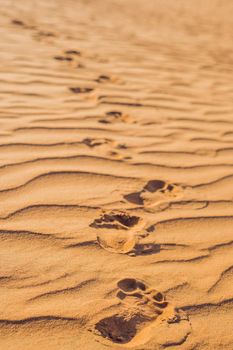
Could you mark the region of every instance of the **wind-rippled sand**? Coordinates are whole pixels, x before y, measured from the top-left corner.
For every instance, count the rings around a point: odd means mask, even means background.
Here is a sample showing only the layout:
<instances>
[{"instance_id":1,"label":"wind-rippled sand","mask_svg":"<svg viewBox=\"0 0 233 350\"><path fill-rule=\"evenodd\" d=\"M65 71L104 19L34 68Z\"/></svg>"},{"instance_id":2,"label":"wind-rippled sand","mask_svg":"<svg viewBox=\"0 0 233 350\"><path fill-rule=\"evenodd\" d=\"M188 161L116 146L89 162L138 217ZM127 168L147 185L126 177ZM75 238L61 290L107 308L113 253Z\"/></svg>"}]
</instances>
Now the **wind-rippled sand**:
<instances>
[{"instance_id":1,"label":"wind-rippled sand","mask_svg":"<svg viewBox=\"0 0 233 350\"><path fill-rule=\"evenodd\" d=\"M0 349L5 350L77 350L125 349L149 350L174 349L189 350L232 350L233 286L233 26L232 16L233 6L232 1L136 0L48 0L2 0L0 12L0 48L1 54L0 83Z\"/></svg>"}]
</instances>

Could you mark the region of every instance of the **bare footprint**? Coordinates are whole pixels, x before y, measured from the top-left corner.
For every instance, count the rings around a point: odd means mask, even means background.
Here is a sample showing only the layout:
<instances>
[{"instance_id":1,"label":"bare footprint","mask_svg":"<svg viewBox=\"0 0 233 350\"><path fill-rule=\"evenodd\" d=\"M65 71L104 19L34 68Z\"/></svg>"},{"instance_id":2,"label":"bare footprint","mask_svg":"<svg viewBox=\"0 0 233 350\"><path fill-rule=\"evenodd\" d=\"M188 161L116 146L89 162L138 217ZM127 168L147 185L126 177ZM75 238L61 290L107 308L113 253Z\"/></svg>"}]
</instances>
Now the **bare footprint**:
<instances>
[{"instance_id":1,"label":"bare footprint","mask_svg":"<svg viewBox=\"0 0 233 350\"><path fill-rule=\"evenodd\" d=\"M186 340L190 332L190 324L188 318L184 313L177 311L173 305L166 300L165 295L154 288L150 288L142 281L132 278L127 278L120 280L117 284L118 290L116 296L118 300L118 312L105 317L97 321L94 326L94 333L99 336L106 345L110 343L115 343L135 348L143 344L149 343L152 345L147 349L154 349L154 346L162 345L166 346L168 342L173 343Z\"/></svg>"},{"instance_id":2,"label":"bare footprint","mask_svg":"<svg viewBox=\"0 0 233 350\"><path fill-rule=\"evenodd\" d=\"M182 197L184 189L181 185L169 183L161 180L151 180L145 185L141 191L128 194L123 197L129 202L137 205L141 205L149 207L157 205L163 202L169 202L175 200Z\"/></svg>"},{"instance_id":3,"label":"bare footprint","mask_svg":"<svg viewBox=\"0 0 233 350\"><path fill-rule=\"evenodd\" d=\"M38 34L39 36L46 37L55 37L56 36L55 33L48 31L39 31Z\"/></svg>"},{"instance_id":4,"label":"bare footprint","mask_svg":"<svg viewBox=\"0 0 233 350\"><path fill-rule=\"evenodd\" d=\"M93 88L79 87L70 87L69 90L74 93L79 94L84 94L89 93L95 90Z\"/></svg>"},{"instance_id":5,"label":"bare footprint","mask_svg":"<svg viewBox=\"0 0 233 350\"><path fill-rule=\"evenodd\" d=\"M101 84L108 83L122 84L122 82L120 78L116 76L104 74L102 74L98 76L95 80L96 82Z\"/></svg>"},{"instance_id":6,"label":"bare footprint","mask_svg":"<svg viewBox=\"0 0 233 350\"><path fill-rule=\"evenodd\" d=\"M100 119L99 122L100 123L108 124L119 123L119 122L124 123L130 123L132 124L137 122L129 115L120 111L108 111L110 112L106 112L105 117Z\"/></svg>"},{"instance_id":7,"label":"bare footprint","mask_svg":"<svg viewBox=\"0 0 233 350\"><path fill-rule=\"evenodd\" d=\"M25 29L34 30L36 29L36 26L35 25L31 25L27 24L21 20L17 19L14 19L10 22L14 25L21 27Z\"/></svg>"},{"instance_id":8,"label":"bare footprint","mask_svg":"<svg viewBox=\"0 0 233 350\"><path fill-rule=\"evenodd\" d=\"M39 31L37 32L36 32L34 36L36 37L34 38L41 40L45 38L54 38L56 37L55 33L48 31Z\"/></svg>"},{"instance_id":9,"label":"bare footprint","mask_svg":"<svg viewBox=\"0 0 233 350\"><path fill-rule=\"evenodd\" d=\"M111 81L111 78L107 75L99 75L99 76L95 81L99 83L105 83Z\"/></svg>"},{"instance_id":10,"label":"bare footprint","mask_svg":"<svg viewBox=\"0 0 233 350\"><path fill-rule=\"evenodd\" d=\"M77 50L66 50L65 53L67 55L71 55L72 57L72 55L76 56L80 56L81 54L81 52Z\"/></svg>"},{"instance_id":11,"label":"bare footprint","mask_svg":"<svg viewBox=\"0 0 233 350\"><path fill-rule=\"evenodd\" d=\"M16 19L14 19L10 22L13 24L19 26L25 26L25 23L23 21Z\"/></svg>"},{"instance_id":12,"label":"bare footprint","mask_svg":"<svg viewBox=\"0 0 233 350\"><path fill-rule=\"evenodd\" d=\"M38 30L40 31L35 31L33 34L33 38L38 41L43 41L49 44L51 44L57 36L55 33L48 31L44 31ZM54 58L55 60L55 57Z\"/></svg>"},{"instance_id":13,"label":"bare footprint","mask_svg":"<svg viewBox=\"0 0 233 350\"><path fill-rule=\"evenodd\" d=\"M73 60L73 58L69 56L65 56L59 55L58 56L54 56L54 59L60 61L68 61L69 62Z\"/></svg>"},{"instance_id":14,"label":"bare footprint","mask_svg":"<svg viewBox=\"0 0 233 350\"><path fill-rule=\"evenodd\" d=\"M108 152L107 155L111 158L119 160L131 160L132 158L133 157L123 155L123 154L116 151L114 150L112 150ZM118 148L117 146L116 148Z\"/></svg>"},{"instance_id":15,"label":"bare footprint","mask_svg":"<svg viewBox=\"0 0 233 350\"><path fill-rule=\"evenodd\" d=\"M111 144L112 144L112 140L108 139L98 139L90 138L86 138L81 142L91 148L104 145Z\"/></svg>"},{"instance_id":16,"label":"bare footprint","mask_svg":"<svg viewBox=\"0 0 233 350\"><path fill-rule=\"evenodd\" d=\"M91 148L98 148L98 155L102 154L103 157L107 157L110 159L119 160L127 160L131 159L123 154L115 151L115 149L118 149L118 145L119 146L117 142L111 139L105 138L91 138L87 137L80 142L84 144L88 147Z\"/></svg>"},{"instance_id":17,"label":"bare footprint","mask_svg":"<svg viewBox=\"0 0 233 350\"><path fill-rule=\"evenodd\" d=\"M97 233L97 240L100 246L106 250L115 253L121 254L125 254L133 251L135 247L139 241L141 235L143 235L144 220L143 220L137 216L133 216L123 212L112 212L108 214L104 214L99 218L94 220L90 226L97 229L101 229L101 231Z\"/></svg>"}]
</instances>

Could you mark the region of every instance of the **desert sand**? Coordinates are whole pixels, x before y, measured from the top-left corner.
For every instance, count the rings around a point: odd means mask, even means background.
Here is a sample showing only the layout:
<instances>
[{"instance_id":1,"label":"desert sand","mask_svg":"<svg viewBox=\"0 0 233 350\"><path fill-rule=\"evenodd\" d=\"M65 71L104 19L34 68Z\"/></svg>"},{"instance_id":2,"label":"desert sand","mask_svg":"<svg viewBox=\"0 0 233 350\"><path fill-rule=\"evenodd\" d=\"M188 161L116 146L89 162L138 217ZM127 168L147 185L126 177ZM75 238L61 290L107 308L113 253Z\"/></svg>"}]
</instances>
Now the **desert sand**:
<instances>
[{"instance_id":1,"label":"desert sand","mask_svg":"<svg viewBox=\"0 0 233 350\"><path fill-rule=\"evenodd\" d=\"M22 0L2 0L0 11L0 45L1 55L0 78L0 285L0 350L94 350L111 349L162 350L233 350L233 176L233 2L228 0Z\"/></svg>"}]
</instances>

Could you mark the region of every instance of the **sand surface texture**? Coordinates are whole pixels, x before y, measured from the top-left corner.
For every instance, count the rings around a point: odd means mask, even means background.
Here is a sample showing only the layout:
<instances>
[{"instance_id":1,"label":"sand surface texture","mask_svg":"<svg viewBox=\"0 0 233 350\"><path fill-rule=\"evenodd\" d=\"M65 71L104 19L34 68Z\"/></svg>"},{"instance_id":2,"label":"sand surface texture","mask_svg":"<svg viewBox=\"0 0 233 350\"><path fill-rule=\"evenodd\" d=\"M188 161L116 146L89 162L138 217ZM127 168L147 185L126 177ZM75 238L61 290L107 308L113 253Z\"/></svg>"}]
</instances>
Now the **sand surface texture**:
<instances>
[{"instance_id":1,"label":"sand surface texture","mask_svg":"<svg viewBox=\"0 0 233 350\"><path fill-rule=\"evenodd\" d=\"M91 350L114 349L158 350L162 349L201 350L233 350L232 322L233 314L233 22L233 2L212 0L65 0L2 0L0 11L0 97L0 350Z\"/></svg>"}]
</instances>

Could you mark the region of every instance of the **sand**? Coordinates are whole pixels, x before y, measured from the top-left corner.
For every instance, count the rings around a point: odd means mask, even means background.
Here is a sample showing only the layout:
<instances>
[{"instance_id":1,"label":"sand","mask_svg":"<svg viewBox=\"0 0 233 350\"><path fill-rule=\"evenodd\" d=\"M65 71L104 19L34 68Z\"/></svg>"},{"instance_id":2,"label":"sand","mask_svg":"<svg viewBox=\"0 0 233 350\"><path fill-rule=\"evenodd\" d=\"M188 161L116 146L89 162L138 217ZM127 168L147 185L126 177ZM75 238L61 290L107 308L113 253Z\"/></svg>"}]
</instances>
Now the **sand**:
<instances>
[{"instance_id":1,"label":"sand","mask_svg":"<svg viewBox=\"0 0 233 350\"><path fill-rule=\"evenodd\" d=\"M100 350L105 349L170 350L233 350L232 318L233 314L233 46L233 2L225 0L75 0L2 0L0 12L0 47L1 55L0 78L0 296L0 350Z\"/></svg>"}]
</instances>

